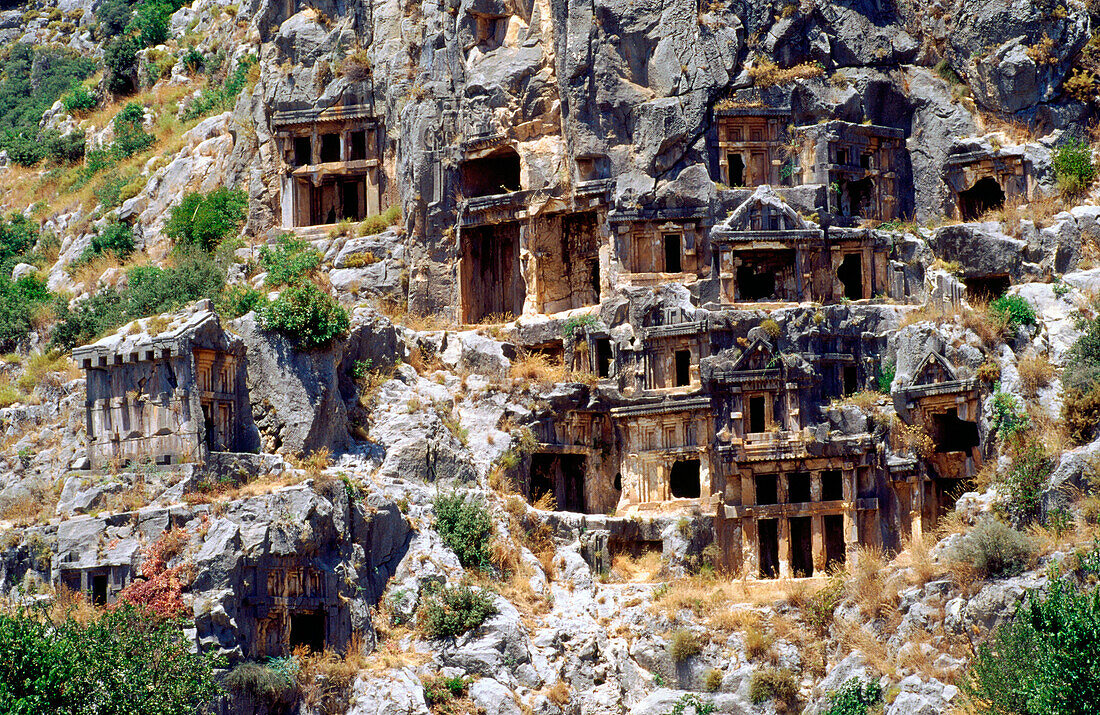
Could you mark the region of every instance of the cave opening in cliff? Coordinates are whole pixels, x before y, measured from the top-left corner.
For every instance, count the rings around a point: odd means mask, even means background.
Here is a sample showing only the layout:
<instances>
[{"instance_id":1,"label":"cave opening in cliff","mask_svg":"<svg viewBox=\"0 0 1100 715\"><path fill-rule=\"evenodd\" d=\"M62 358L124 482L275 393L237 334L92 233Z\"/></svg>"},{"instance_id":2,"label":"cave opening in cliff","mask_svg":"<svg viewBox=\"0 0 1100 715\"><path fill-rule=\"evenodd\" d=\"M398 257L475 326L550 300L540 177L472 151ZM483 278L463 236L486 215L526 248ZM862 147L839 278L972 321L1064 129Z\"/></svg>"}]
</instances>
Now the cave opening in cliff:
<instances>
[{"instance_id":1,"label":"cave opening in cliff","mask_svg":"<svg viewBox=\"0 0 1100 715\"><path fill-rule=\"evenodd\" d=\"M826 570L830 569L835 565L844 565L846 558L843 516L838 514L826 515L822 517L823 525L823 532L826 561Z\"/></svg>"},{"instance_id":2,"label":"cave opening in cliff","mask_svg":"<svg viewBox=\"0 0 1100 715\"><path fill-rule=\"evenodd\" d=\"M96 574L91 577L92 585L92 603L96 606L103 606L107 604L108 596L108 574Z\"/></svg>"},{"instance_id":3,"label":"cave opening in cliff","mask_svg":"<svg viewBox=\"0 0 1100 715\"><path fill-rule=\"evenodd\" d=\"M841 265L837 268L836 275L843 288L843 297L849 300L859 300L864 298L862 266L862 256L858 253L850 253L844 255Z\"/></svg>"},{"instance_id":4,"label":"cave opening in cliff","mask_svg":"<svg viewBox=\"0 0 1100 715\"><path fill-rule=\"evenodd\" d=\"M745 163L740 153L730 153L727 159L728 163L729 183L729 187L743 187L745 180Z\"/></svg>"},{"instance_id":5,"label":"cave opening in cliff","mask_svg":"<svg viewBox=\"0 0 1100 715\"><path fill-rule=\"evenodd\" d=\"M978 427L975 422L963 420L958 417L957 409L952 409L948 412L932 415L932 424L933 440L936 452L943 453L960 451L967 452L980 444Z\"/></svg>"},{"instance_id":6,"label":"cave opening in cliff","mask_svg":"<svg viewBox=\"0 0 1100 715\"><path fill-rule=\"evenodd\" d=\"M289 617L290 624L289 647L291 652L300 647L306 647L314 653L320 654L324 651L325 641L325 615L323 611L292 613Z\"/></svg>"},{"instance_id":7,"label":"cave opening in cliff","mask_svg":"<svg viewBox=\"0 0 1100 715\"><path fill-rule=\"evenodd\" d=\"M701 493L700 474L700 459L687 459L674 462L670 471L669 482L670 494L675 498L699 498Z\"/></svg>"},{"instance_id":8,"label":"cave opening in cliff","mask_svg":"<svg viewBox=\"0 0 1100 715\"><path fill-rule=\"evenodd\" d=\"M689 386L691 381L690 377L691 355L690 350L679 350L674 353L675 367L675 387Z\"/></svg>"},{"instance_id":9,"label":"cave opening in cliff","mask_svg":"<svg viewBox=\"0 0 1100 715\"><path fill-rule=\"evenodd\" d=\"M970 188L959 193L958 198L960 216L964 220L974 220L979 218L988 211L1003 207L1005 200L1005 194L999 183L993 177L986 177L979 180Z\"/></svg>"},{"instance_id":10,"label":"cave opening in cliff","mask_svg":"<svg viewBox=\"0 0 1100 715\"><path fill-rule=\"evenodd\" d=\"M510 223L464 229L462 233L463 254L460 273L461 277L462 313L463 321L471 324L485 321L504 322L522 314L527 289L520 270L519 253L520 227L518 223Z\"/></svg>"},{"instance_id":11,"label":"cave opening in cliff","mask_svg":"<svg viewBox=\"0 0 1100 715\"><path fill-rule=\"evenodd\" d=\"M788 520L790 555L790 565L793 576L797 578L813 576L812 539L811 517L806 517L793 517Z\"/></svg>"},{"instance_id":12,"label":"cave opening in cliff","mask_svg":"<svg viewBox=\"0 0 1100 715\"><path fill-rule=\"evenodd\" d=\"M321 135L320 158L322 163L341 161L341 138L339 134L333 133L329 133Z\"/></svg>"},{"instance_id":13,"label":"cave opening in cliff","mask_svg":"<svg viewBox=\"0 0 1100 715\"><path fill-rule=\"evenodd\" d=\"M461 166L462 194L467 198L472 198L513 192L521 190L520 173L520 158L517 152L509 147L505 147L490 155L465 161Z\"/></svg>"},{"instance_id":14,"label":"cave opening in cliff","mask_svg":"<svg viewBox=\"0 0 1100 715\"><path fill-rule=\"evenodd\" d=\"M788 279L794 268L795 259L794 250L759 250L739 252L740 263L735 272L736 300L743 301L772 300L797 300L798 296L787 289Z\"/></svg>"},{"instance_id":15,"label":"cave opening in cliff","mask_svg":"<svg viewBox=\"0 0 1100 715\"><path fill-rule=\"evenodd\" d=\"M528 492L530 502L535 503L544 500L548 495L554 499L556 509L562 511L586 513L584 485L587 468L587 459L583 454L534 453L531 457L531 462Z\"/></svg>"},{"instance_id":16,"label":"cave opening in cliff","mask_svg":"<svg viewBox=\"0 0 1100 715\"><path fill-rule=\"evenodd\" d=\"M779 557L778 524L777 519L760 519L757 523L759 556L759 574L761 578L779 578Z\"/></svg>"},{"instance_id":17,"label":"cave opening in cliff","mask_svg":"<svg viewBox=\"0 0 1100 715\"><path fill-rule=\"evenodd\" d=\"M663 235L664 259L664 273L678 273L682 272L682 240L680 234L673 233Z\"/></svg>"},{"instance_id":18,"label":"cave opening in cliff","mask_svg":"<svg viewBox=\"0 0 1100 715\"><path fill-rule=\"evenodd\" d=\"M602 378L606 378L610 377L613 360L613 356L610 338L597 338L595 342L596 351L597 373L598 377Z\"/></svg>"},{"instance_id":19,"label":"cave opening in cliff","mask_svg":"<svg viewBox=\"0 0 1100 715\"><path fill-rule=\"evenodd\" d=\"M964 277L963 282L966 287L967 298L980 301L991 301L1002 296L1011 285L1011 278L1006 274Z\"/></svg>"}]
</instances>

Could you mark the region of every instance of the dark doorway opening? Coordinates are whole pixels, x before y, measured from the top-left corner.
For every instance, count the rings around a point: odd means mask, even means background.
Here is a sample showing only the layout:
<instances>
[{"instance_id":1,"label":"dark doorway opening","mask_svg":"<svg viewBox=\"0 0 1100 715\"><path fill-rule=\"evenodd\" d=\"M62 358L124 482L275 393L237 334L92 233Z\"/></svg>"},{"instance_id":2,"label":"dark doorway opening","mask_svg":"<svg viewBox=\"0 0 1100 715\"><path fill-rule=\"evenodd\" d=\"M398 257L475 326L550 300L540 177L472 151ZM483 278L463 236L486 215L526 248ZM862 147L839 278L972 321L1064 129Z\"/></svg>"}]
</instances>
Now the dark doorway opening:
<instances>
[{"instance_id":1,"label":"dark doorway opening","mask_svg":"<svg viewBox=\"0 0 1100 715\"><path fill-rule=\"evenodd\" d=\"M985 301L991 301L1003 295L1011 285L1011 280L1008 275L993 275L991 276L969 277L963 279L966 289L968 298Z\"/></svg>"},{"instance_id":2,"label":"dark doorway opening","mask_svg":"<svg viewBox=\"0 0 1100 715\"><path fill-rule=\"evenodd\" d=\"M463 320L468 323L477 323L491 316L502 320L522 314L526 288L520 272L519 257L519 224L509 223L468 229L463 232L463 263L462 267L463 289Z\"/></svg>"},{"instance_id":3,"label":"dark doorway opening","mask_svg":"<svg viewBox=\"0 0 1100 715\"><path fill-rule=\"evenodd\" d=\"M303 646L315 653L320 653L324 651L325 639L325 615L323 611L290 614L290 629L289 644L291 652L298 648Z\"/></svg>"},{"instance_id":4,"label":"dark doorway opening","mask_svg":"<svg viewBox=\"0 0 1100 715\"><path fill-rule=\"evenodd\" d=\"M811 477L809 473L803 472L797 472L788 474L788 502L797 504L800 503L807 503L812 501L811 490Z\"/></svg>"},{"instance_id":5,"label":"dark doorway opening","mask_svg":"<svg viewBox=\"0 0 1100 715\"><path fill-rule=\"evenodd\" d=\"M842 214L849 216L863 216L870 213L871 203L874 187L870 177L857 181L846 182L845 189L847 196L847 206L842 205Z\"/></svg>"},{"instance_id":6,"label":"dark doorway opening","mask_svg":"<svg viewBox=\"0 0 1100 715\"><path fill-rule=\"evenodd\" d=\"M837 165L843 166L847 165L848 161L848 153L847 149L841 148L836 148L836 161Z\"/></svg>"},{"instance_id":7,"label":"dark doorway opening","mask_svg":"<svg viewBox=\"0 0 1100 715\"><path fill-rule=\"evenodd\" d=\"M758 505L778 504L778 492L777 475L773 474L755 475L755 486L756 496L755 503Z\"/></svg>"},{"instance_id":8,"label":"dark doorway opening","mask_svg":"<svg viewBox=\"0 0 1100 715\"><path fill-rule=\"evenodd\" d=\"M92 575L92 603L96 606L103 606L107 604L108 592L108 576L105 574Z\"/></svg>"},{"instance_id":9,"label":"dark doorway opening","mask_svg":"<svg viewBox=\"0 0 1100 715\"><path fill-rule=\"evenodd\" d=\"M740 154L731 154L727 156L728 161L729 175L729 185L732 187L744 187L744 174L745 166L744 161Z\"/></svg>"},{"instance_id":10,"label":"dark doorway opening","mask_svg":"<svg viewBox=\"0 0 1100 715\"><path fill-rule=\"evenodd\" d=\"M506 148L496 153L482 158L468 160L462 164L462 193L467 198L471 198L520 191L520 157L514 149Z\"/></svg>"},{"instance_id":11,"label":"dark doorway opening","mask_svg":"<svg viewBox=\"0 0 1100 715\"><path fill-rule=\"evenodd\" d=\"M778 524L776 519L761 519L757 521L758 531L760 578L778 578L779 572Z\"/></svg>"},{"instance_id":12,"label":"dark doorway opening","mask_svg":"<svg viewBox=\"0 0 1100 715\"><path fill-rule=\"evenodd\" d=\"M296 166L308 165L312 162L311 137L296 137L294 140L294 161Z\"/></svg>"},{"instance_id":13,"label":"dark doorway opening","mask_svg":"<svg viewBox=\"0 0 1100 715\"><path fill-rule=\"evenodd\" d=\"M682 272L681 253L681 238L679 234L665 234L663 238L665 263L665 273L678 273Z\"/></svg>"},{"instance_id":14,"label":"dark doorway opening","mask_svg":"<svg viewBox=\"0 0 1100 715\"><path fill-rule=\"evenodd\" d=\"M669 478L669 486L671 494L674 498L699 498L701 493L700 474L700 459L689 459L676 461L672 466Z\"/></svg>"},{"instance_id":15,"label":"dark doorway opening","mask_svg":"<svg viewBox=\"0 0 1100 715\"><path fill-rule=\"evenodd\" d=\"M765 398L763 395L749 396L749 433L761 433L766 431L766 421Z\"/></svg>"},{"instance_id":16,"label":"dark doorway opening","mask_svg":"<svg viewBox=\"0 0 1100 715\"><path fill-rule=\"evenodd\" d=\"M822 501L836 501L843 500L843 476L841 470L826 470L821 473L822 489Z\"/></svg>"},{"instance_id":17,"label":"dark doorway opening","mask_svg":"<svg viewBox=\"0 0 1100 715\"><path fill-rule=\"evenodd\" d=\"M203 416L204 438L205 443L208 449L214 450L215 444L214 422L212 412L212 405L204 402L201 406Z\"/></svg>"},{"instance_id":18,"label":"dark doorway opening","mask_svg":"<svg viewBox=\"0 0 1100 715\"><path fill-rule=\"evenodd\" d=\"M597 372L599 377L606 378L610 376L613 359L611 344L609 338L597 338L596 345Z\"/></svg>"},{"instance_id":19,"label":"dark doorway opening","mask_svg":"<svg viewBox=\"0 0 1100 715\"><path fill-rule=\"evenodd\" d=\"M559 310L594 305L599 302L600 286L599 254L600 238L599 225L594 211L563 216L561 220L560 242L562 277L569 286L569 298L547 304L545 312L555 312Z\"/></svg>"},{"instance_id":20,"label":"dark doorway opening","mask_svg":"<svg viewBox=\"0 0 1100 715\"><path fill-rule=\"evenodd\" d=\"M359 182L355 180L342 182L342 208L343 218L354 220L361 220L359 205Z\"/></svg>"},{"instance_id":21,"label":"dark doorway opening","mask_svg":"<svg viewBox=\"0 0 1100 715\"><path fill-rule=\"evenodd\" d=\"M366 131L353 131L350 136L350 160L354 161L367 159L366 142Z\"/></svg>"},{"instance_id":22,"label":"dark doorway opening","mask_svg":"<svg viewBox=\"0 0 1100 715\"><path fill-rule=\"evenodd\" d=\"M675 352L675 387L690 386L690 374L691 354L690 350L680 350Z\"/></svg>"},{"instance_id":23,"label":"dark doorway opening","mask_svg":"<svg viewBox=\"0 0 1100 715\"><path fill-rule=\"evenodd\" d=\"M553 496L557 510L586 513L584 486L586 470L586 459L584 455L574 454L534 453L531 458L529 498L533 504L547 494Z\"/></svg>"},{"instance_id":24,"label":"dark doorway opening","mask_svg":"<svg viewBox=\"0 0 1100 715\"><path fill-rule=\"evenodd\" d=\"M974 220L979 218L988 211L1000 208L1005 204L1005 194L998 182L991 177L986 177L976 182L973 187L958 194L960 214L963 220Z\"/></svg>"},{"instance_id":25,"label":"dark doorway opening","mask_svg":"<svg viewBox=\"0 0 1100 715\"><path fill-rule=\"evenodd\" d=\"M321 162L337 162L341 160L340 153L340 134L325 134L321 136Z\"/></svg>"},{"instance_id":26,"label":"dark doorway opening","mask_svg":"<svg viewBox=\"0 0 1100 715\"><path fill-rule=\"evenodd\" d=\"M775 298L775 273L767 271L758 273L754 266L744 265L737 267L736 278L736 283L740 300L758 300Z\"/></svg>"},{"instance_id":27,"label":"dark doorway opening","mask_svg":"<svg viewBox=\"0 0 1100 715\"><path fill-rule=\"evenodd\" d=\"M853 365L845 365L842 370L843 376L843 391L845 396L851 395L857 392L859 387L857 366Z\"/></svg>"},{"instance_id":28,"label":"dark doorway opening","mask_svg":"<svg viewBox=\"0 0 1100 715\"><path fill-rule=\"evenodd\" d=\"M864 169L871 169L871 155L867 153L863 153L860 157L860 167Z\"/></svg>"},{"instance_id":29,"label":"dark doorway opening","mask_svg":"<svg viewBox=\"0 0 1100 715\"><path fill-rule=\"evenodd\" d=\"M791 517L789 521L790 566L793 576L797 578L804 577L813 576L812 535L811 517Z\"/></svg>"},{"instance_id":30,"label":"dark doorway opening","mask_svg":"<svg viewBox=\"0 0 1100 715\"><path fill-rule=\"evenodd\" d=\"M823 532L826 556L826 569L830 569L835 565L842 566L846 560L843 519L843 515L824 515L823 520Z\"/></svg>"},{"instance_id":31,"label":"dark doorway opening","mask_svg":"<svg viewBox=\"0 0 1100 715\"><path fill-rule=\"evenodd\" d=\"M845 255L841 264L836 271L837 276L843 287L843 297L850 300L859 300L864 298L862 270L862 256L858 253L851 253Z\"/></svg>"},{"instance_id":32,"label":"dark doorway opening","mask_svg":"<svg viewBox=\"0 0 1100 715\"><path fill-rule=\"evenodd\" d=\"M946 413L932 415L933 438L936 452L940 453L962 451L968 452L980 443L978 428L976 423L959 419L956 408Z\"/></svg>"}]
</instances>

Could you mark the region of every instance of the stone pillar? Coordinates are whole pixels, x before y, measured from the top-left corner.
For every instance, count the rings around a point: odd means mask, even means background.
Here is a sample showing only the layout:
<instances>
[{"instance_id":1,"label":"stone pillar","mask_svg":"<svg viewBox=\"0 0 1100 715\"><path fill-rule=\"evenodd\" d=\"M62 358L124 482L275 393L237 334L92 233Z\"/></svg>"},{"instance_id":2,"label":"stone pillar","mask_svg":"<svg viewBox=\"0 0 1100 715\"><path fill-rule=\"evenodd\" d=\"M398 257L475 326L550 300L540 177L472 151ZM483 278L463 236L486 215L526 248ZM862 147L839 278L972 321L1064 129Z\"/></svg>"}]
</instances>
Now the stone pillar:
<instances>
[{"instance_id":1,"label":"stone pillar","mask_svg":"<svg viewBox=\"0 0 1100 715\"><path fill-rule=\"evenodd\" d=\"M760 568L758 555L759 551L758 547L759 537L756 517L747 517L742 520L743 525L741 546L743 567L748 574L754 577L758 577Z\"/></svg>"},{"instance_id":2,"label":"stone pillar","mask_svg":"<svg viewBox=\"0 0 1100 715\"><path fill-rule=\"evenodd\" d=\"M790 577L792 575L790 565L791 555L790 534L789 519L781 516L777 519L778 545L778 569L780 578Z\"/></svg>"},{"instance_id":3,"label":"stone pillar","mask_svg":"<svg viewBox=\"0 0 1100 715\"><path fill-rule=\"evenodd\" d=\"M813 515L811 523L812 531L812 561L815 572L823 572L826 567L826 554L823 529L823 517L820 515Z\"/></svg>"}]
</instances>

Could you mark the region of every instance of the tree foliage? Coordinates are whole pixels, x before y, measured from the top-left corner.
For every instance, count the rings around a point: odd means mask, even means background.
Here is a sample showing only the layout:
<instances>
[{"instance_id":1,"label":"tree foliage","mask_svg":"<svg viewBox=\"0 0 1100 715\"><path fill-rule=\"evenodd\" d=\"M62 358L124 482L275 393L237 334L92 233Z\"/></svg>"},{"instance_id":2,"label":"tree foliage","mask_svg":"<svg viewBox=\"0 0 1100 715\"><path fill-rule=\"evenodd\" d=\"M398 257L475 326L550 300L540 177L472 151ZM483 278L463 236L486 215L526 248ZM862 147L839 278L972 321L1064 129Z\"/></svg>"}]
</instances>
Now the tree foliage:
<instances>
[{"instance_id":1,"label":"tree foliage","mask_svg":"<svg viewBox=\"0 0 1100 715\"><path fill-rule=\"evenodd\" d=\"M484 503L457 493L438 495L433 503L436 520L435 528L446 545L454 551L463 566L469 568L488 568L490 563L489 544L494 531L493 524Z\"/></svg>"},{"instance_id":2,"label":"tree foliage","mask_svg":"<svg viewBox=\"0 0 1100 715\"><path fill-rule=\"evenodd\" d=\"M336 338L346 333L350 326L350 320L346 311L329 295L309 281L288 288L261 311L261 321L264 329L279 331L301 346L308 349L327 345Z\"/></svg>"},{"instance_id":3,"label":"tree foliage","mask_svg":"<svg viewBox=\"0 0 1100 715\"><path fill-rule=\"evenodd\" d=\"M208 251L213 250L221 240L236 232L244 221L248 205L248 195L244 190L222 187L205 194L198 192L188 192L177 206L173 207L165 227L166 234L176 242L197 246Z\"/></svg>"},{"instance_id":4,"label":"tree foliage","mask_svg":"<svg viewBox=\"0 0 1100 715\"><path fill-rule=\"evenodd\" d=\"M134 715L145 712L161 715L191 715L214 698L218 691L212 669L220 663L211 655L193 653L179 622L160 619L131 605L124 605L83 624L71 618L55 623L25 610L0 615L0 712L22 715Z\"/></svg>"}]
</instances>

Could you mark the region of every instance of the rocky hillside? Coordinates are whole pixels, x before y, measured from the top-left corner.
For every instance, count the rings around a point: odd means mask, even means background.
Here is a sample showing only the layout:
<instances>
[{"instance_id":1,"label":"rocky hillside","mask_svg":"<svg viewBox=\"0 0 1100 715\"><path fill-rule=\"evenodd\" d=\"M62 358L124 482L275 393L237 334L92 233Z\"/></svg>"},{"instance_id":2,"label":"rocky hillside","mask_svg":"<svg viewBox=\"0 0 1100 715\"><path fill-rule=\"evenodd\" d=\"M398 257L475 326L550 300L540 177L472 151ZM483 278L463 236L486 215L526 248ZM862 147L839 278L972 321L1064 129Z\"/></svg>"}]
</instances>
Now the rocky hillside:
<instances>
[{"instance_id":1,"label":"rocky hillside","mask_svg":"<svg viewBox=\"0 0 1100 715\"><path fill-rule=\"evenodd\" d=\"M558 715L806 712L811 715L1095 712L1100 676L1077 656L1095 649L1100 490L1100 195L1097 178L1100 4L1067 0L592 2L549 0L377 1L45 0L0 11L0 712L97 712L75 684L51 711L31 698L10 623L35 622L53 643L138 608L143 628L162 627L203 673L179 707L149 702L139 712Z\"/></svg>"}]
</instances>

